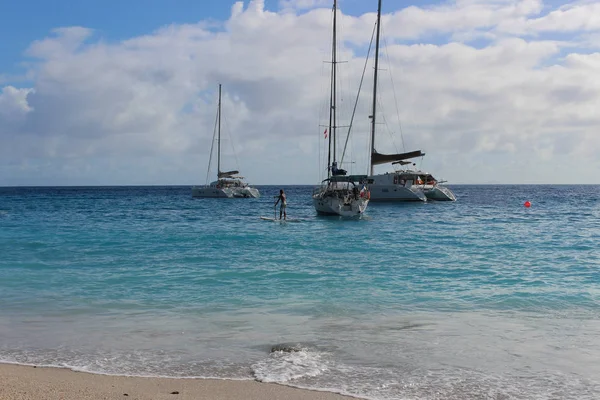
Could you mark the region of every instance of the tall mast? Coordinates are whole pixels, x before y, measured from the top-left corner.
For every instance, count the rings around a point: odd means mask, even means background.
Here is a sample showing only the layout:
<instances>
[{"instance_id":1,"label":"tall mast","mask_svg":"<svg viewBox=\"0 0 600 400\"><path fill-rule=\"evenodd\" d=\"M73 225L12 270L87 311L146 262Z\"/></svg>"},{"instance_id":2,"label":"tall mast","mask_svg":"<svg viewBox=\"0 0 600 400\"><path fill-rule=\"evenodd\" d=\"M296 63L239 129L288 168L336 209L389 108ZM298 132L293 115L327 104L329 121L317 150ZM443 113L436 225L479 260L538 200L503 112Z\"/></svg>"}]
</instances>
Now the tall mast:
<instances>
[{"instance_id":1,"label":"tall mast","mask_svg":"<svg viewBox=\"0 0 600 400\"><path fill-rule=\"evenodd\" d=\"M375 56L374 70L373 85L373 101L372 105L371 126L371 145L370 168L370 175L374 175L374 170L372 160L373 153L375 152L375 139L376 117L377 92L379 53L380 32L381 12L381 0L378 0L377 25L376 37Z\"/></svg>"},{"instance_id":2,"label":"tall mast","mask_svg":"<svg viewBox=\"0 0 600 400\"><path fill-rule=\"evenodd\" d=\"M220 161L221 131L221 84L219 84L219 88L218 107L218 140L217 138L218 144L218 172L217 179L219 179L220 172Z\"/></svg>"},{"instance_id":3,"label":"tall mast","mask_svg":"<svg viewBox=\"0 0 600 400\"><path fill-rule=\"evenodd\" d=\"M336 102L337 58L336 46L337 14L337 0L334 0L333 9L333 28L332 51L332 60L330 96L329 123L328 127L329 135L328 172L328 177L331 177L332 154L333 152L333 162L336 162L336 130L337 126L336 115Z\"/></svg>"}]
</instances>

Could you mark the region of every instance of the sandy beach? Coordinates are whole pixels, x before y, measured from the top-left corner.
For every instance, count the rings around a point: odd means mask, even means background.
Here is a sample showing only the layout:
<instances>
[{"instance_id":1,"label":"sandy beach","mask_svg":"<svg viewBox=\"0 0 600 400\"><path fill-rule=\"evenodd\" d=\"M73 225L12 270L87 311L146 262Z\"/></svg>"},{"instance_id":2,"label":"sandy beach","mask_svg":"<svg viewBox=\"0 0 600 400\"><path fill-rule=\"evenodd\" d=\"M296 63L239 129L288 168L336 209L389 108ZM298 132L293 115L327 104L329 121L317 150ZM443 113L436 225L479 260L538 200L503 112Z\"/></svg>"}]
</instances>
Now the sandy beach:
<instances>
[{"instance_id":1,"label":"sandy beach","mask_svg":"<svg viewBox=\"0 0 600 400\"><path fill-rule=\"evenodd\" d=\"M57 368L46 368L5 364L0 364L0 400L102 400L106 399L157 400L163 399L176 400L190 399L231 400L259 400L278 399L333 400L352 399L354 398L331 393L298 389L275 384L260 383L253 381L241 381L198 379L146 378L99 375Z\"/></svg>"}]
</instances>

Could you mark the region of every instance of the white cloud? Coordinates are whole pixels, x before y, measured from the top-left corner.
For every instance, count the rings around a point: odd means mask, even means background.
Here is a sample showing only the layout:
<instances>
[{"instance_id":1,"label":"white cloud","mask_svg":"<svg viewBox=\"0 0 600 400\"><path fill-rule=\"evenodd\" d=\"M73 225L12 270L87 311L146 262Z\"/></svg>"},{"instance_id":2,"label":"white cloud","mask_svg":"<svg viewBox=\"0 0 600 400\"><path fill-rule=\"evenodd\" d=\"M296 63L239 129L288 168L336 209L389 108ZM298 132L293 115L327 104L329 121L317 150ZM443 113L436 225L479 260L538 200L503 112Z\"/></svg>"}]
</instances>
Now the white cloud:
<instances>
[{"instance_id":1,"label":"white cloud","mask_svg":"<svg viewBox=\"0 0 600 400\"><path fill-rule=\"evenodd\" d=\"M492 28L505 21L520 21L540 13L542 9L542 0L507 1L460 0L455 2L451 2L426 8L412 6L384 17L385 32L389 35L401 38L417 38L427 34L439 34L472 32L478 29L487 29Z\"/></svg>"},{"instance_id":2,"label":"white cloud","mask_svg":"<svg viewBox=\"0 0 600 400\"><path fill-rule=\"evenodd\" d=\"M21 120L29 113L34 109L29 105L27 96L35 91L32 89L18 89L12 86L5 86L0 94L0 115L4 121L17 121Z\"/></svg>"},{"instance_id":3,"label":"white cloud","mask_svg":"<svg viewBox=\"0 0 600 400\"><path fill-rule=\"evenodd\" d=\"M561 32L594 31L600 30L600 3L594 2L576 4L568 4L539 18L525 19L524 18L505 21L499 25L499 29L503 31L518 34L560 33Z\"/></svg>"},{"instance_id":4,"label":"white cloud","mask_svg":"<svg viewBox=\"0 0 600 400\"><path fill-rule=\"evenodd\" d=\"M331 0L280 0L279 3L280 8L284 10L297 10L310 9L320 7L324 7L331 6L332 2Z\"/></svg>"},{"instance_id":5,"label":"white cloud","mask_svg":"<svg viewBox=\"0 0 600 400\"><path fill-rule=\"evenodd\" d=\"M0 176L0 183L47 184L188 184L203 183L215 119L217 82L223 83L224 149L224 169L239 167L252 184L317 182L319 146L325 145L322 137L327 86L331 11L316 0L281 2L282 12L265 11L263 0L234 4L230 18L218 30L204 22L192 25L172 25L148 34L109 44L95 38L93 31L80 27L60 28L30 46L26 55L35 58L32 69L33 86L24 90L5 85L0 95L0 159L12 180ZM463 0L425 8L412 7L384 15L384 31L391 43L382 57L380 104L390 129L381 126L376 148L384 153L395 150L388 129L401 148L395 105L397 97L407 150L421 148L427 152L423 167L454 182L573 182L573 175L582 182L598 182L599 118L600 100L600 53L577 53L582 31L592 34L595 21L589 14L598 3L579 3L552 11L539 0L507 1ZM341 35L350 48L340 47L342 86L341 117L348 117L365 59L351 50L368 44L373 27L374 13L357 16L340 15ZM352 169L365 171L369 101L368 88L359 105L351 152L357 162ZM561 33L572 32L558 40L531 40L531 32ZM490 43L476 47L468 44L477 37L485 37ZM430 39L431 33L452 35L453 40ZM403 45L400 38L412 38L421 44ZM554 164L561 162L570 174L557 172ZM234 145L240 165L236 165L230 145ZM588 14L572 11L587 6Z\"/></svg>"}]
</instances>

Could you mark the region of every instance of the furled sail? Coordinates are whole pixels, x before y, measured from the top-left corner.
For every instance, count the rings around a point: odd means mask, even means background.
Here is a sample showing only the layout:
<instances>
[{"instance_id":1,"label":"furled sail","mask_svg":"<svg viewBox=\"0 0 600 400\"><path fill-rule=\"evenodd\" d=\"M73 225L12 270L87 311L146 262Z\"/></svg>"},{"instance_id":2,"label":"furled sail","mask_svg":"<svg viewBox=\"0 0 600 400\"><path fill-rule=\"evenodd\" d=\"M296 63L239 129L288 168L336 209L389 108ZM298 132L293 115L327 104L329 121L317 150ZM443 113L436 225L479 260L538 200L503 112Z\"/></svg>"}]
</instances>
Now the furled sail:
<instances>
[{"instance_id":1,"label":"furled sail","mask_svg":"<svg viewBox=\"0 0 600 400\"><path fill-rule=\"evenodd\" d=\"M412 158L424 156L426 154L419 150L410 152L395 154L382 154L374 151L371 156L371 165L377 165L394 162L400 161Z\"/></svg>"}]
</instances>

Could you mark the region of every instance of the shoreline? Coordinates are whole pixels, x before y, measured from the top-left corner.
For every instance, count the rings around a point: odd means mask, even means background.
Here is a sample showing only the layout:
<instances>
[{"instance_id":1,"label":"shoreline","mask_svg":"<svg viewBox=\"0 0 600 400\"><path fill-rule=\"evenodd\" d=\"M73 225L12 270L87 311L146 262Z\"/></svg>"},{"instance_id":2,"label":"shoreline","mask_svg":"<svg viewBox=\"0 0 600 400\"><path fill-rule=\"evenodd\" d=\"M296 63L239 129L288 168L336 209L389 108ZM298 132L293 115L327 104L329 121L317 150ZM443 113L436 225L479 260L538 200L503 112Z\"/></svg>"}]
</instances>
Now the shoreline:
<instances>
[{"instance_id":1,"label":"shoreline","mask_svg":"<svg viewBox=\"0 0 600 400\"><path fill-rule=\"evenodd\" d=\"M297 388L275 383L264 383L251 380L236 380L193 378L136 377L96 374L87 372L81 372L59 367L42 367L18 364L0 363L0 400L36 400L40 399L57 400L104 400L120 398L124 399L149 400L161 399L182 400L202 399L219 400L263 400L275 399L304 400L349 400L358 398L331 392Z\"/></svg>"}]
</instances>

